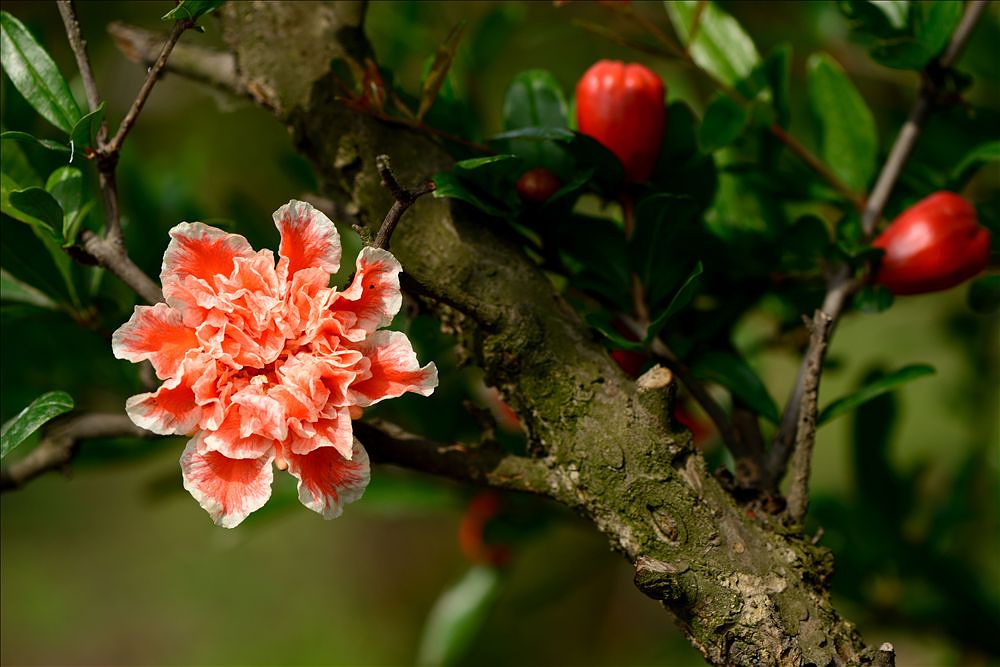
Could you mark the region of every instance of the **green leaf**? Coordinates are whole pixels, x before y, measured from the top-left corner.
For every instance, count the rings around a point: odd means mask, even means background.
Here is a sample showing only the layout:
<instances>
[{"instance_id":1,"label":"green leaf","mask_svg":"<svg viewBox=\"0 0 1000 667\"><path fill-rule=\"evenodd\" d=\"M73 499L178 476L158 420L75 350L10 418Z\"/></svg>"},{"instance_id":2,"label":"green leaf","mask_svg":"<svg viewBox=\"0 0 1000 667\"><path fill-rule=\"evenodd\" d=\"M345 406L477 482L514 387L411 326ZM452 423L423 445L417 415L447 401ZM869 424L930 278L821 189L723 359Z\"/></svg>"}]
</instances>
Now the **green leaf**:
<instances>
[{"instance_id":1,"label":"green leaf","mask_svg":"<svg viewBox=\"0 0 1000 667\"><path fill-rule=\"evenodd\" d=\"M526 127L500 133L490 137L488 141L499 141L515 139L548 140L562 142L568 142L573 140L574 136L574 132L565 128L551 127Z\"/></svg>"},{"instance_id":2,"label":"green leaf","mask_svg":"<svg viewBox=\"0 0 1000 667\"><path fill-rule=\"evenodd\" d=\"M432 179L435 184L434 198L451 198L463 201L490 215L503 218L509 214L509 209L501 203L494 200L485 193L479 192L452 173L442 172L434 175Z\"/></svg>"},{"instance_id":3,"label":"green leaf","mask_svg":"<svg viewBox=\"0 0 1000 667\"><path fill-rule=\"evenodd\" d=\"M562 90L554 76L549 71L537 69L518 73L506 91L502 112L505 130L535 127L567 128L568 105Z\"/></svg>"},{"instance_id":4,"label":"green leaf","mask_svg":"<svg viewBox=\"0 0 1000 667\"><path fill-rule=\"evenodd\" d=\"M464 33L466 25L463 21L454 26L438 49L433 62L423 81L420 103L417 115L418 120L422 119L431 108L450 70L456 51Z\"/></svg>"},{"instance_id":5,"label":"green leaf","mask_svg":"<svg viewBox=\"0 0 1000 667\"><path fill-rule=\"evenodd\" d=\"M0 136L0 140L11 140L38 145L46 149L58 152L71 152L69 147L57 141L37 138L30 134L25 132L15 131L5 131Z\"/></svg>"},{"instance_id":6,"label":"green leaf","mask_svg":"<svg viewBox=\"0 0 1000 667\"><path fill-rule=\"evenodd\" d=\"M864 32L874 37L885 38L894 37L902 34L908 22L909 4L906 0L838 0L836 4L839 9L851 22L854 29Z\"/></svg>"},{"instance_id":7,"label":"green leaf","mask_svg":"<svg viewBox=\"0 0 1000 667\"><path fill-rule=\"evenodd\" d=\"M693 42L689 43L690 31L695 15L699 10L700 0L665 1L666 9L676 32L687 45L696 65L709 72L716 80L731 87L748 76L761 60L751 38L741 27L737 21L711 1L703 8L697 33Z\"/></svg>"},{"instance_id":8,"label":"green leaf","mask_svg":"<svg viewBox=\"0 0 1000 667\"><path fill-rule=\"evenodd\" d=\"M27 189L11 192L9 198L10 209L2 211L20 221L30 225L37 230L41 231L57 242L62 242L61 232L63 225L63 211L56 199L46 190L36 187L32 187Z\"/></svg>"},{"instance_id":9,"label":"green leaf","mask_svg":"<svg viewBox=\"0 0 1000 667\"><path fill-rule=\"evenodd\" d=\"M963 157L956 167L952 171L950 177L952 181L959 181L964 180L972 169L977 168L983 163L990 162L1000 162L1000 141L992 141L977 146Z\"/></svg>"},{"instance_id":10,"label":"green leaf","mask_svg":"<svg viewBox=\"0 0 1000 667\"><path fill-rule=\"evenodd\" d=\"M500 570L494 567L477 565L470 568L463 578L444 592L438 599L431 610L423 630L417 657L417 665L433 666L461 664L469 649L487 621L489 613L501 589L504 579Z\"/></svg>"},{"instance_id":11,"label":"green leaf","mask_svg":"<svg viewBox=\"0 0 1000 667\"><path fill-rule=\"evenodd\" d=\"M519 130L526 128L549 128L568 131L568 107L563 91L552 74L544 70L529 70L518 74L507 89L502 110L504 131ZM565 148L539 136L530 136L531 140L507 137L509 151L525 159L529 166L540 166L548 168L558 175L564 176L572 168ZM565 140L565 134L558 132L554 139Z\"/></svg>"},{"instance_id":12,"label":"green leaf","mask_svg":"<svg viewBox=\"0 0 1000 667\"><path fill-rule=\"evenodd\" d=\"M0 267L0 301L24 303L50 310L59 310L58 304L41 291L17 278L4 269Z\"/></svg>"},{"instance_id":13,"label":"green leaf","mask_svg":"<svg viewBox=\"0 0 1000 667\"><path fill-rule=\"evenodd\" d=\"M50 193L60 206L63 212L63 217L61 228L63 243L63 247L71 247L75 242L76 236L86 214L94 204L93 200L83 203L83 175L79 169L69 166L65 166L58 169L51 174L46 185L46 190Z\"/></svg>"},{"instance_id":14,"label":"green leaf","mask_svg":"<svg viewBox=\"0 0 1000 667\"><path fill-rule=\"evenodd\" d=\"M178 5L162 17L162 20L172 20L195 19L208 12L215 10L224 4L224 0L182 0Z\"/></svg>"},{"instance_id":15,"label":"green leaf","mask_svg":"<svg viewBox=\"0 0 1000 667\"><path fill-rule=\"evenodd\" d=\"M950 0L926 0L911 3L910 16L915 36L928 55L928 59L935 57L943 51L950 41L953 33L961 20L964 9L963 3Z\"/></svg>"},{"instance_id":16,"label":"green leaf","mask_svg":"<svg viewBox=\"0 0 1000 667\"><path fill-rule=\"evenodd\" d=\"M663 300L671 296L685 279L692 264L692 248L697 245L691 237L698 233L700 204L690 196L665 193L659 193L641 198L635 208L635 231L628 243L629 260L633 271L639 278L645 289L647 302L651 309L657 309Z\"/></svg>"},{"instance_id":17,"label":"green leaf","mask_svg":"<svg viewBox=\"0 0 1000 667\"><path fill-rule=\"evenodd\" d=\"M41 395L14 417L4 423L0 432L0 458L4 458L34 432L44 424L57 416L73 409L74 405L73 399L66 393L59 391L54 391Z\"/></svg>"},{"instance_id":18,"label":"green leaf","mask_svg":"<svg viewBox=\"0 0 1000 667\"><path fill-rule=\"evenodd\" d=\"M866 285L854 296L853 303L854 307L860 311L869 314L882 312L891 307L894 302L894 295L890 290L881 285Z\"/></svg>"},{"instance_id":19,"label":"green leaf","mask_svg":"<svg viewBox=\"0 0 1000 667\"><path fill-rule=\"evenodd\" d=\"M84 154L84 148L95 146L97 132L101 125L104 115L105 102L101 102L97 109L83 116L75 125L72 130L70 143L71 153L70 162L72 162L75 156Z\"/></svg>"},{"instance_id":20,"label":"green leaf","mask_svg":"<svg viewBox=\"0 0 1000 667\"><path fill-rule=\"evenodd\" d=\"M726 146L733 142L741 135L749 119L747 109L725 94L719 92L709 104L704 115L698 134L698 142L700 150L707 154Z\"/></svg>"},{"instance_id":21,"label":"green leaf","mask_svg":"<svg viewBox=\"0 0 1000 667\"><path fill-rule=\"evenodd\" d=\"M741 358L733 353L721 351L709 351L697 358L692 367L692 372L699 378L720 384L741 400L755 412L775 424L780 421L780 417L778 407L768 392L764 384L750 366Z\"/></svg>"},{"instance_id":22,"label":"green leaf","mask_svg":"<svg viewBox=\"0 0 1000 667\"><path fill-rule=\"evenodd\" d=\"M605 338L611 349L621 349L633 351L644 351L648 345L644 342L630 339L622 335L615 326L612 321L610 315L603 311L587 314L584 318L587 324L596 330Z\"/></svg>"},{"instance_id":23,"label":"green leaf","mask_svg":"<svg viewBox=\"0 0 1000 667\"><path fill-rule=\"evenodd\" d=\"M803 270L815 267L819 259L825 256L831 244L830 233L825 223L819 218L813 215L805 215L800 218L787 230L781 236L782 264L787 268L794 270Z\"/></svg>"},{"instance_id":24,"label":"green leaf","mask_svg":"<svg viewBox=\"0 0 1000 667\"><path fill-rule=\"evenodd\" d=\"M457 162L453 165L456 171L472 171L484 166L510 160L517 160L516 155L504 154L502 155L496 155L479 158L475 158L464 160Z\"/></svg>"},{"instance_id":25,"label":"green leaf","mask_svg":"<svg viewBox=\"0 0 1000 667\"><path fill-rule=\"evenodd\" d=\"M826 54L813 54L807 61L809 102L814 115L819 124L820 148L821 157L836 175L855 191L865 191L875 173L878 148L878 140L874 117L864 100L839 64Z\"/></svg>"},{"instance_id":26,"label":"green leaf","mask_svg":"<svg viewBox=\"0 0 1000 667\"><path fill-rule=\"evenodd\" d=\"M876 397L891 391L908 382L935 373L935 368L921 363L904 367L892 373L885 375L856 391L832 402L822 409L817 419L817 425L823 424L858 407Z\"/></svg>"},{"instance_id":27,"label":"green leaf","mask_svg":"<svg viewBox=\"0 0 1000 667\"><path fill-rule=\"evenodd\" d=\"M1000 312L1000 275L988 275L971 282L967 295L967 303L973 311L983 315L993 315Z\"/></svg>"},{"instance_id":28,"label":"green leaf","mask_svg":"<svg viewBox=\"0 0 1000 667\"><path fill-rule=\"evenodd\" d=\"M7 12L0 12L0 47L3 68L16 88L29 104L45 119L58 128L69 134L82 115L70 91L68 84L45 49L39 44L21 22Z\"/></svg>"},{"instance_id":29,"label":"green leaf","mask_svg":"<svg viewBox=\"0 0 1000 667\"><path fill-rule=\"evenodd\" d=\"M650 323L646 336L646 342L652 341L671 317L685 308L693 299L701 288L700 277L703 271L702 263L699 261L687 278L684 283L674 296L665 310L661 313Z\"/></svg>"}]
</instances>

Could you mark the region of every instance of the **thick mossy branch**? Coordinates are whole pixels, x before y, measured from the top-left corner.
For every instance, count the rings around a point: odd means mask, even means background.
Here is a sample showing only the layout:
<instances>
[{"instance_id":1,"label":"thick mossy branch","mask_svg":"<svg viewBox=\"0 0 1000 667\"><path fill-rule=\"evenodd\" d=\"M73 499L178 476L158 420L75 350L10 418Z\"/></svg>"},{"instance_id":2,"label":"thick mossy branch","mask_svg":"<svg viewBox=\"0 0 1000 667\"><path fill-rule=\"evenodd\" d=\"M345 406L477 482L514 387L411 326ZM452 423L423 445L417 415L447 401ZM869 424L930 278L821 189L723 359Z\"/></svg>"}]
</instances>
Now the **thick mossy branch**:
<instances>
[{"instance_id":1,"label":"thick mossy branch","mask_svg":"<svg viewBox=\"0 0 1000 667\"><path fill-rule=\"evenodd\" d=\"M457 318L463 345L522 418L534 450L545 466L531 467L531 487L547 484L547 494L588 517L635 566L637 587L663 602L710 663L743 665L866 664L872 659L855 630L832 609L824 583L831 569L829 554L798 537L777 534L742 512L692 449L689 434L676 432L670 418L673 383L663 377L639 384L626 377L499 222L448 200L422 197L406 212L392 238L392 249L413 281L445 304L464 305L473 315ZM431 138L409 129L388 125L339 103L329 64L332 42L344 53L367 49L357 23L337 24L335 10L311 3L228 3L224 12L226 34L246 86L268 86L280 119L289 127L299 150L311 160L326 190L373 229L394 201L377 174L375 155L390 154L400 183L417 183L451 166L450 158ZM325 46L311 57L302 46L317 39ZM346 16L362 17L364 11L339 2ZM450 461L447 474L463 477L462 466ZM467 479L488 482L489 469ZM477 320L475 313L489 313L488 324ZM310 6L322 19L309 17Z\"/></svg>"}]
</instances>

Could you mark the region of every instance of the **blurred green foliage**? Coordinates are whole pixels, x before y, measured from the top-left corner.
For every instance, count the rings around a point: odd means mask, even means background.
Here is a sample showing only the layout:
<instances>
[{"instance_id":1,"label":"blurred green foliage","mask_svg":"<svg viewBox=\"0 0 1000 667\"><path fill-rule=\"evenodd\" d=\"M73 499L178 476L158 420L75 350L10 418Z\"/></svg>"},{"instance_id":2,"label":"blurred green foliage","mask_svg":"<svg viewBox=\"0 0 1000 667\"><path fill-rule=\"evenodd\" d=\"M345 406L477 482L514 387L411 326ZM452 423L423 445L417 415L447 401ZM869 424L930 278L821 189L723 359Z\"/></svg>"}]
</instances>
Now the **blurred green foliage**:
<instances>
[{"instance_id":1,"label":"blurred green foliage","mask_svg":"<svg viewBox=\"0 0 1000 667\"><path fill-rule=\"evenodd\" d=\"M472 163L436 177L440 195L454 196L512 223L528 250L589 297L574 300L614 345L627 346L608 315L629 309L630 267L644 279L654 320L701 377L713 380L773 422L799 362L795 330L822 294L821 267L828 261L866 256L844 198L795 159L766 130L774 122L796 136L858 194L868 188L914 98L921 68L948 39L957 2L717 3L709 5L691 52L708 77L677 60L631 49L656 43L628 13L686 37L700 3L633 2L627 12L596 3L498 2L371 2L366 25L381 67L430 125L512 156ZM468 569L455 544L455 529L472 490L391 469L377 468L364 499L331 525L301 510L287 481L276 482L273 501L236 533L213 528L182 490L176 462L184 443L174 439L91 441L80 451L72 484L50 475L3 499L0 641L5 664L401 664L415 661L427 618L442 592L467 593L451 637L431 620L452 662L471 664L701 664L698 655L668 624L661 608L633 590L629 568L593 530L545 503L510 496L488 529L515 552L502 574ZM892 636L902 664L977 664L1000 655L994 628L1000 627L998 371L1000 314L988 307L996 276L942 294L889 301L870 293L837 329L823 381L822 402L866 392L869 401L819 432L810 523L836 556L835 601L871 641ZM3 140L1 417L6 422L45 391L66 391L81 410L120 411L125 397L143 390L135 366L111 358L109 334L130 315L136 296L101 269L74 264L60 248L103 224L94 171L77 153L93 138L94 120L71 110L83 91L54 5L11 1L4 6L43 45L69 83L67 93L47 74L48 123L25 101L8 64L7 36L20 30L4 18L3 130L25 133ZM200 220L243 234L256 247L277 247L270 211L318 185L282 128L262 111L169 75L160 82L124 149L118 174L126 240L132 260L155 277L173 224ZM993 5L979 25L950 84L964 99L932 115L885 212L890 218L934 189L953 188L976 202L981 219L1000 238L1000 183L995 140L1000 121L1000 23ZM603 147L576 133L569 93L583 70L600 57L643 62L657 71L668 85L668 126L659 165L636 208L637 235L626 244L612 197L622 181L621 166ZM403 314L393 326L409 331L421 360L435 359L443 381L431 399L404 397L372 412L442 441L475 440L480 412L500 409L475 368L462 366L433 319ZM158 30L171 2L78 5L110 123L120 119L142 81L143 69L125 61L102 31L114 19ZM555 171L566 186L542 207L526 206L513 192L519 173L540 165ZM871 390L894 382L887 370L930 363L937 374L891 394ZM209 14L192 42L221 45L217 21ZM344 226L346 272L361 242ZM738 90L746 106L720 95L714 79ZM523 436L500 432L505 447L524 448ZM449 144L460 158L482 157L466 146ZM706 457L725 463L720 446L709 443ZM775 287L776 270L794 278Z\"/></svg>"}]
</instances>

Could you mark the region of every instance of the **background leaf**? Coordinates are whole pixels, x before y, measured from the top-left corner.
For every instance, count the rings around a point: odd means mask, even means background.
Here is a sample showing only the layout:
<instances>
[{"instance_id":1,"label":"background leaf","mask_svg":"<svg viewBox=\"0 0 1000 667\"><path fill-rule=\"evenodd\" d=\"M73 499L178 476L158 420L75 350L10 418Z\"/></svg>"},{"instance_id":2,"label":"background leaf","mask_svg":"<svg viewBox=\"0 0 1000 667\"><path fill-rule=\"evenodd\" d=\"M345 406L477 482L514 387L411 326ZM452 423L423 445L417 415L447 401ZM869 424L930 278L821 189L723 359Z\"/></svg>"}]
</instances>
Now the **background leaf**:
<instances>
[{"instance_id":1,"label":"background leaf","mask_svg":"<svg viewBox=\"0 0 1000 667\"><path fill-rule=\"evenodd\" d=\"M692 365L692 371L696 377L722 385L745 403L756 413L774 423L780 420L778 408L765 386L754 370L741 358L734 353L714 350L700 355Z\"/></svg>"},{"instance_id":2,"label":"background leaf","mask_svg":"<svg viewBox=\"0 0 1000 667\"><path fill-rule=\"evenodd\" d=\"M713 98L706 110L698 134L698 143L700 150L704 153L711 153L735 141L742 133L747 124L749 117L747 109L724 93L719 93Z\"/></svg>"},{"instance_id":3,"label":"background leaf","mask_svg":"<svg viewBox=\"0 0 1000 667\"><path fill-rule=\"evenodd\" d=\"M836 175L855 191L865 191L876 170L878 143L875 121L867 104L839 64L826 54L813 54L807 61L809 104L819 126L821 157Z\"/></svg>"},{"instance_id":4,"label":"background leaf","mask_svg":"<svg viewBox=\"0 0 1000 667\"><path fill-rule=\"evenodd\" d=\"M465 22L463 21L453 27L439 48L431 65L423 81L420 104L417 114L417 120L422 119L431 108L450 70L456 51L465 31Z\"/></svg>"},{"instance_id":5,"label":"background leaf","mask_svg":"<svg viewBox=\"0 0 1000 667\"><path fill-rule=\"evenodd\" d=\"M162 20L172 20L195 19L208 12L215 10L223 4L225 0L181 0L179 4L162 17Z\"/></svg>"},{"instance_id":6,"label":"background leaf","mask_svg":"<svg viewBox=\"0 0 1000 667\"><path fill-rule=\"evenodd\" d=\"M429 666L460 664L470 646L486 622L490 610L500 590L503 580L502 573L495 567L477 565L470 568L458 582L442 593L431 610L423 631L417 657L417 664Z\"/></svg>"},{"instance_id":7,"label":"background leaf","mask_svg":"<svg viewBox=\"0 0 1000 667\"><path fill-rule=\"evenodd\" d=\"M18 414L3 424L0 434L0 458L5 457L28 437L44 424L55 417L73 409L74 405L73 399L66 392L54 391L42 395L33 401Z\"/></svg>"},{"instance_id":8,"label":"background leaf","mask_svg":"<svg viewBox=\"0 0 1000 667\"><path fill-rule=\"evenodd\" d=\"M850 411L880 395L893 390L910 381L935 373L935 369L929 365L921 364L907 366L881 377L853 393L835 400L822 409L817 419L817 425L823 424L837 417Z\"/></svg>"},{"instance_id":9,"label":"background leaf","mask_svg":"<svg viewBox=\"0 0 1000 667\"><path fill-rule=\"evenodd\" d=\"M28 133L19 131L5 131L0 136L0 140L11 140L38 145L49 150L69 153L71 148L57 141L38 138Z\"/></svg>"},{"instance_id":10,"label":"background leaf","mask_svg":"<svg viewBox=\"0 0 1000 667\"><path fill-rule=\"evenodd\" d=\"M16 88L30 105L44 118L58 128L69 134L81 117L81 113L67 83L51 58L20 21L6 12L0 12L0 48L3 68Z\"/></svg>"},{"instance_id":11,"label":"background leaf","mask_svg":"<svg viewBox=\"0 0 1000 667\"><path fill-rule=\"evenodd\" d=\"M760 61L760 57L751 38L742 28L736 20L713 2L709 2L702 10L698 31L693 42L689 43L690 30L700 2L696 0L665 1L666 8L675 30L683 42L687 43L692 57L697 64L710 73L719 81L730 86L747 77Z\"/></svg>"}]
</instances>

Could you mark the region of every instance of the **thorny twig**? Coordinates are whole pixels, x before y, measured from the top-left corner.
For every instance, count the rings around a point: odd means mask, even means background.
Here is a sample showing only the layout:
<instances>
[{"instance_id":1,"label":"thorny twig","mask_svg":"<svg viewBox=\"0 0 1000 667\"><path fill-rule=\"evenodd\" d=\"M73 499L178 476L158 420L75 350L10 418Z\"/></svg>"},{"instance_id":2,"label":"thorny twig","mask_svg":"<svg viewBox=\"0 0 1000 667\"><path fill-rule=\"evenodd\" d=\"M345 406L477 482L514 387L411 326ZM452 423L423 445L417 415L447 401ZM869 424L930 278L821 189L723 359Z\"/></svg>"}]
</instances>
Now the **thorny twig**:
<instances>
[{"instance_id":1,"label":"thorny twig","mask_svg":"<svg viewBox=\"0 0 1000 667\"><path fill-rule=\"evenodd\" d=\"M436 187L433 181L428 181L421 185L417 190L411 191L401 186L392 172L389 157L385 155L378 155L375 159L376 168L380 176L382 185L388 189L394 198L394 203L386 215L373 244L377 248L388 249L390 244L391 236L403 214L419 197L433 191Z\"/></svg>"},{"instance_id":2,"label":"thorny twig","mask_svg":"<svg viewBox=\"0 0 1000 667\"><path fill-rule=\"evenodd\" d=\"M816 434L817 402L824 353L829 341L832 320L823 310L817 310L809 326L811 336L808 350L806 356L808 369L799 411L799 418L792 467L791 487L788 496L787 512L793 523L801 524L809 504L808 486L811 467L812 452Z\"/></svg>"}]
</instances>

